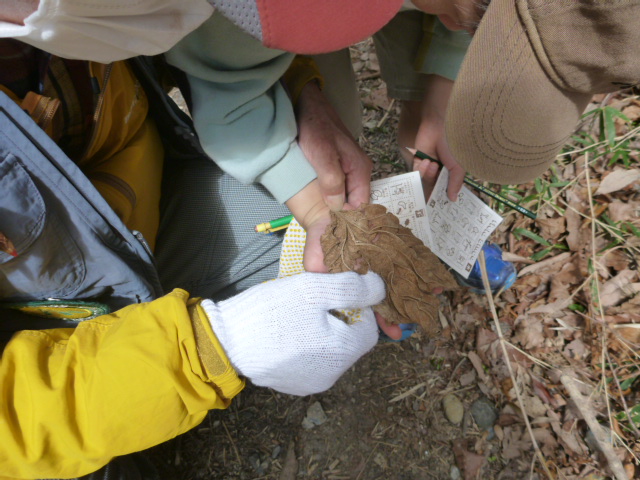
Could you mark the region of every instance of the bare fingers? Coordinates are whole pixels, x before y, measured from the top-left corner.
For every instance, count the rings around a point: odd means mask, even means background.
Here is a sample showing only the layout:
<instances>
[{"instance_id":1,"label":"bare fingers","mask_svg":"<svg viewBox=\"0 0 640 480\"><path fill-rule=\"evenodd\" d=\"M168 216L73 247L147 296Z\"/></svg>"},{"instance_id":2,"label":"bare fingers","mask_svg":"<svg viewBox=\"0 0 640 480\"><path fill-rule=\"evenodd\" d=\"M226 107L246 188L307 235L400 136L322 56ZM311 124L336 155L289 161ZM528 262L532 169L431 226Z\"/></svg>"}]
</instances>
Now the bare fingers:
<instances>
[{"instance_id":1,"label":"bare fingers","mask_svg":"<svg viewBox=\"0 0 640 480\"><path fill-rule=\"evenodd\" d=\"M414 156L413 170L419 173L422 181L424 194L426 201L430 197L438 177L439 171L439 166L436 162L432 162L428 160L421 160Z\"/></svg>"}]
</instances>

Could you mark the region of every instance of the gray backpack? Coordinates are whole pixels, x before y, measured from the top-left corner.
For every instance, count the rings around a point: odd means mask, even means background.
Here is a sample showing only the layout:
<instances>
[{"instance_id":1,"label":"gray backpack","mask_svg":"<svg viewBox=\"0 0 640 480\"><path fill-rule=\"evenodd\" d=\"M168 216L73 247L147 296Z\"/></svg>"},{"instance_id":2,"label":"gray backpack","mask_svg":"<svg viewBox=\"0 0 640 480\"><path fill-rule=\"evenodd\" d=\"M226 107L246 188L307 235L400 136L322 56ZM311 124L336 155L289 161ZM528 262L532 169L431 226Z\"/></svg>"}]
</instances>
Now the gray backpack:
<instances>
[{"instance_id":1,"label":"gray backpack","mask_svg":"<svg viewBox=\"0 0 640 480\"><path fill-rule=\"evenodd\" d=\"M145 302L157 297L162 291L150 252L139 234L129 231L81 171L33 121L30 117L5 95L0 92L0 231L13 243L18 257L0 251L0 298L2 302L21 303L35 301L76 300L98 302L113 310L135 302Z\"/></svg>"}]
</instances>

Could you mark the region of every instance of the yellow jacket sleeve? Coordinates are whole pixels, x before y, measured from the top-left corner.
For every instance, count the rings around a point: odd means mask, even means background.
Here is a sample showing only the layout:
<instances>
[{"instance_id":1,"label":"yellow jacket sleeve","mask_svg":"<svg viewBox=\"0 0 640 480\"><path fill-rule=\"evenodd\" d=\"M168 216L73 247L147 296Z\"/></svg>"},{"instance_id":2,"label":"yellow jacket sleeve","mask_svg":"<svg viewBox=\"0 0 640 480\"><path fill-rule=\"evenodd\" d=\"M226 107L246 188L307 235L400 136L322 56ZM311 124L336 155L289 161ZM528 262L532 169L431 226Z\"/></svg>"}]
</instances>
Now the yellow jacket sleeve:
<instances>
[{"instance_id":1,"label":"yellow jacket sleeve","mask_svg":"<svg viewBox=\"0 0 640 480\"><path fill-rule=\"evenodd\" d=\"M244 383L230 365L198 301L188 299L188 294L180 289L150 303L133 305L111 314L80 323L77 328L18 332L5 347L0 362L0 478L69 478L95 471L117 456L145 449L179 435L200 423L209 409L227 407L234 396L242 390Z\"/></svg>"}]
</instances>

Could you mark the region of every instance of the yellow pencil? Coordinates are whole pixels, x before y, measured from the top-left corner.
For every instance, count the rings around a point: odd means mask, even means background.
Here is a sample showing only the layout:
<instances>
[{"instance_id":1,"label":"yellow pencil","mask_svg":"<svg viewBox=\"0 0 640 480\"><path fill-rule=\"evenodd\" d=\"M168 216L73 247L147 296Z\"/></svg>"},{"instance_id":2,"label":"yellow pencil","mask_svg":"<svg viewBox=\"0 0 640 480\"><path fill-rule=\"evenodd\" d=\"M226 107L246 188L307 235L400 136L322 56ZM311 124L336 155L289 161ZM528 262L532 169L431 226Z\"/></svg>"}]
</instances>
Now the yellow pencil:
<instances>
[{"instance_id":1,"label":"yellow pencil","mask_svg":"<svg viewBox=\"0 0 640 480\"><path fill-rule=\"evenodd\" d=\"M267 222L259 224L255 226L255 231L258 233L270 233L271 231L275 231L281 227L286 228L293 219L293 214L288 216L284 217Z\"/></svg>"},{"instance_id":2,"label":"yellow pencil","mask_svg":"<svg viewBox=\"0 0 640 480\"><path fill-rule=\"evenodd\" d=\"M274 232L288 228L289 224L288 224L277 227L265 230L264 233L270 234Z\"/></svg>"}]
</instances>

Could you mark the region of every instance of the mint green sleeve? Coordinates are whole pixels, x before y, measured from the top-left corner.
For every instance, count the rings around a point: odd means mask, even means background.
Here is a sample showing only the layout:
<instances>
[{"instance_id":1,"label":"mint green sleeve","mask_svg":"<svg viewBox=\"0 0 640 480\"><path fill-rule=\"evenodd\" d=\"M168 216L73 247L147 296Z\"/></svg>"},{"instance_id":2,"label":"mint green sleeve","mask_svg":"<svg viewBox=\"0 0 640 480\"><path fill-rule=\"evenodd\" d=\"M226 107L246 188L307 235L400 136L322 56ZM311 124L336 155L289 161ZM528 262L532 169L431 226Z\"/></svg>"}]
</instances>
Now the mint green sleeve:
<instances>
[{"instance_id":1,"label":"mint green sleeve","mask_svg":"<svg viewBox=\"0 0 640 480\"><path fill-rule=\"evenodd\" d=\"M451 80L455 80L469 45L472 37L465 31L450 31L435 16L425 15L423 39L415 60L414 66L417 71L424 74L436 74Z\"/></svg>"},{"instance_id":2,"label":"mint green sleeve","mask_svg":"<svg viewBox=\"0 0 640 480\"><path fill-rule=\"evenodd\" d=\"M215 13L202 26L187 36L166 54L168 62L186 73L191 91L193 120L201 143L206 153L225 171L243 183L262 183L280 203L288 200L317 176L297 144L297 126L291 102L280 80L292 61L293 54L266 48L258 41L243 32L221 15Z\"/></svg>"}]
</instances>

